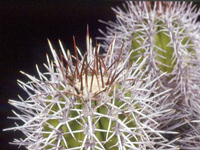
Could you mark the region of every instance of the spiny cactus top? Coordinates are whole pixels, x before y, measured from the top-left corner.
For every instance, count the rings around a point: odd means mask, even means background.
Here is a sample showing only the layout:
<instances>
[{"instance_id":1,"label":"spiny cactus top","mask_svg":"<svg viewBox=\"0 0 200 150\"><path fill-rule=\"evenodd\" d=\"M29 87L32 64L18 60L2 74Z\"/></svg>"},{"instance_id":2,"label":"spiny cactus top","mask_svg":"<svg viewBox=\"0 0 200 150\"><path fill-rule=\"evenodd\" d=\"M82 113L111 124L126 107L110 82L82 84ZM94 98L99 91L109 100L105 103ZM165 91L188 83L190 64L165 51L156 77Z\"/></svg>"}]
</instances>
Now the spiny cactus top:
<instances>
[{"instance_id":1,"label":"spiny cactus top","mask_svg":"<svg viewBox=\"0 0 200 150\"><path fill-rule=\"evenodd\" d=\"M127 55L131 55L129 62L132 63L138 59L138 57L142 57L149 56L143 69L152 74L152 80L164 72L168 72L163 77L157 80L159 85L161 86L160 91L170 88L174 89L170 91L171 95L166 102L174 102L173 108L177 111L172 119L163 121L161 127L181 131L180 138L181 136L180 142L176 145L180 145L182 149L200 149L200 134L199 130L200 124L198 123L200 119L200 54L200 22L197 21L200 14L200 10L197 11L196 7L191 4L193 3L181 2L171 2L167 1L153 2L133 2L129 1L124 4L124 8L119 8L113 9L116 14L116 22L108 22L100 21L108 25L106 33L100 30L104 37L97 38L105 40L103 46L106 50L109 45L108 44L116 34L117 35L116 42L116 48L114 52L116 58L119 52L121 43L124 43L124 50L121 57L126 58Z\"/></svg>"},{"instance_id":2,"label":"spiny cactus top","mask_svg":"<svg viewBox=\"0 0 200 150\"><path fill-rule=\"evenodd\" d=\"M89 35L87 35L87 51L83 56L77 47L74 39L75 56L71 56L68 50L66 54L61 43L61 57L59 58L52 46L50 42L49 43L54 60L54 62L49 60L47 55L46 73L41 73L37 66L37 70L39 78L24 73L31 81L27 83L18 80L20 86L26 91L29 97L25 100L20 97L21 101L13 100L9 100L9 103L16 107L21 113L12 112L17 116L13 118L23 121L22 125L15 124L17 126L5 130L20 130L26 137L23 139L19 138L14 140L13 144L24 146L30 150L44 150L48 149L55 150L71 150L75 149L80 150L93 150L97 149L101 150L116 149L122 150L129 149L139 150L144 149L177 149L171 144L175 141L169 141L161 135L170 131L162 131L156 128L159 124L156 120L161 116L169 117L173 111L169 109L164 109L159 104L159 102L167 99L166 91L159 93L153 93L158 87L154 83L157 79L153 81L148 77L143 78L145 72L140 70L145 62L145 58L140 64L134 63L128 68L124 67L129 58L122 60L121 57L122 48L117 59L113 61L113 55L115 38L111 44L107 54L104 58L99 54L100 46L92 48L92 43L89 39Z\"/></svg>"}]
</instances>

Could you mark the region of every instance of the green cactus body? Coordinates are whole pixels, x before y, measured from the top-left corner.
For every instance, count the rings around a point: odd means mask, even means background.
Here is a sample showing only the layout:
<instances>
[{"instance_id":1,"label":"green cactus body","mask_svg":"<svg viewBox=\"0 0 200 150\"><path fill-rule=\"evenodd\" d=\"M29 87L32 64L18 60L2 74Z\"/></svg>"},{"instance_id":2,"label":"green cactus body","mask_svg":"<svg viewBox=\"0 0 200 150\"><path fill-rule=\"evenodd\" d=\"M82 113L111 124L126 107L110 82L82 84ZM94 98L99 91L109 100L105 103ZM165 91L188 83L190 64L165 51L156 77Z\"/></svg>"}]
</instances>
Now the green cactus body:
<instances>
[{"instance_id":1,"label":"green cactus body","mask_svg":"<svg viewBox=\"0 0 200 150\"><path fill-rule=\"evenodd\" d=\"M65 144L64 140L59 141L53 137L48 140L53 142L44 148L46 149L50 149L54 147L54 144L61 144L63 148L70 148L82 146L80 145L83 144L77 141L83 141L84 139L84 133L82 132L75 133L73 137L70 133L69 129L67 125L62 125L56 130L59 130L64 133L69 133L65 135L64 136L65 140L68 144ZM105 117L101 117L100 119L96 118L93 118L92 121L93 123L96 122L95 128L98 129L106 130L109 128L110 132L113 132L113 129L116 124L116 120L110 121L109 120L109 119ZM60 121L59 119L50 119L42 126L44 127L42 131L44 132L43 136L45 137L43 138L48 138L53 131L58 125ZM83 125L83 121L79 118L78 120L70 122L68 125L72 131L77 131L82 129L82 127L78 122L82 123ZM118 140L115 136L111 138L104 144L104 148L113 150L117 148L115 147L111 147L116 144ZM65 106L64 104L59 104L59 106L56 104L53 105L49 102L47 102L47 105L49 105L49 113L50 115L54 114L51 112L59 112L59 108L60 106L63 110ZM102 132L99 131L95 132L96 137L101 141L105 141L107 140L106 136L110 137L112 133L110 133ZM106 106L102 105L102 106L97 108L95 111L104 115L107 115L108 111L108 109ZM115 98L114 106L115 104L116 108L121 106L124 105L123 108L125 112L126 108L123 102L119 102L119 100ZM79 115L78 113L74 111L70 111L67 117L72 118L78 117ZM134 123L133 118L129 118L127 119L131 121L126 125L129 127L137 127ZM98 94L94 99L96 100L92 102L92 107L94 108L99 105L98 104ZM122 113L122 114L117 115L116 117L122 120L126 119L128 115ZM75 107L74 109L82 109L86 106L83 104ZM82 98L77 98L77 102L81 104L82 103L84 103L84 99ZM132 93L128 92L123 95L130 98L131 94ZM55 99L50 96L48 96L47 100L50 100L55 101L53 100ZM62 98L59 98L59 101L64 103L66 101ZM120 84L118 84L117 86L116 84L116 89L120 89ZM113 94L113 90L111 94L107 94L112 98ZM83 117L86 122L88 121L87 117ZM132 141L136 141L137 140L133 138L129 139ZM97 86L97 84L93 83L93 86ZM59 88L61 91L65 89L63 88ZM70 97L72 95L66 95L66 97ZM59 113L58 113L57 115L63 115ZM110 127L107 125L111 124ZM92 76L87 76L90 77ZM50 133L45 133L48 132Z\"/></svg>"},{"instance_id":2,"label":"green cactus body","mask_svg":"<svg viewBox=\"0 0 200 150\"><path fill-rule=\"evenodd\" d=\"M105 37L98 37L105 42L101 45L107 49L109 41L116 36L116 41L118 49L114 51L115 55L119 53L121 43L123 43L125 51L122 54L123 59L130 55L129 65L137 61L141 57L140 64L147 55L148 57L146 63L143 67L143 71L148 75L151 74L151 79L154 80L161 74L165 72L165 75L158 79L157 82L160 87L157 91L157 93L167 89L172 89L169 93L170 95L168 99L160 102L163 107L167 105L176 112L170 117L163 116L159 118L160 125L159 129L178 131L180 135L173 136L173 135L166 137L172 141L178 138L174 145L178 146L182 149L200 149L200 139L199 137L200 133L198 130L200 121L200 95L196 93L200 93L200 68L199 70L200 62L200 31L199 20L200 12L192 3L182 2L157 1L153 2L148 1L142 2L135 2L129 1L124 4L124 10L118 7L113 9L117 18L115 22L108 21L108 23L102 22L108 25L107 32L101 31ZM185 130L186 127L189 130Z\"/></svg>"},{"instance_id":3,"label":"green cactus body","mask_svg":"<svg viewBox=\"0 0 200 150\"><path fill-rule=\"evenodd\" d=\"M134 51L131 55L130 59L130 63L134 62L142 55L146 53L148 53L148 50L142 49L143 45L147 44L151 44L153 45L149 45L149 51L150 52L153 51L155 59L159 62L161 63L155 65L163 72L166 72L171 73L176 63L177 62L175 56L174 56L173 56L174 50L174 48L171 37L169 36L170 32L166 31L167 27L165 22L162 22L158 20L154 20L155 24L154 23L155 28L151 29L154 31L153 35L148 35L150 31L145 31L144 29L138 28L132 35L132 39L131 50L133 50L137 49L137 51ZM179 31L184 34L178 36L183 36L177 41L183 45L187 44L192 46L192 42L189 37L184 37L185 30L184 29L180 27ZM194 56L196 55L195 51L191 48L193 47L187 47L187 52ZM177 27L179 25L177 21L173 20L173 26ZM149 39L139 38L145 36L150 38ZM147 20L143 22L147 23ZM174 61L173 57L175 58L175 60ZM145 41L148 40L150 41ZM153 50L150 49L152 48Z\"/></svg>"},{"instance_id":4,"label":"green cactus body","mask_svg":"<svg viewBox=\"0 0 200 150\"><path fill-rule=\"evenodd\" d=\"M87 35L87 51L83 56L78 50L74 41L76 56L72 57L70 53L66 53L62 48L61 58L58 57L49 41L49 44L55 61L51 64L47 55L47 63L46 67L49 72L42 74L37 67L39 79L22 72L32 81L27 84L19 81L20 86L29 94L29 90L35 92L27 99L20 102L10 99L10 103L22 111L21 119L25 122L23 126L6 129L11 130L16 129L24 132L27 137L22 140L15 140L14 143L25 146L31 150L45 150L43 149L56 150L60 149L65 150L79 149L77 150L109 150L139 149L148 148L152 149L173 148L163 136L159 132L172 133L169 131L161 131L155 127L159 124L154 120L171 110L159 111L155 110L160 105L156 102L166 98L168 90L153 96L152 92L158 88L154 81L150 81L150 76L144 76L143 66L147 58L143 59L140 64L134 62L130 67L124 67L129 58L122 60L120 53L117 60L113 61L114 38L111 48L103 59L99 52L99 47L91 48L92 41L89 42L89 35ZM75 62L71 60L75 57ZM21 115L14 113L18 116ZM77 55L79 52L80 56Z\"/></svg>"}]
</instances>

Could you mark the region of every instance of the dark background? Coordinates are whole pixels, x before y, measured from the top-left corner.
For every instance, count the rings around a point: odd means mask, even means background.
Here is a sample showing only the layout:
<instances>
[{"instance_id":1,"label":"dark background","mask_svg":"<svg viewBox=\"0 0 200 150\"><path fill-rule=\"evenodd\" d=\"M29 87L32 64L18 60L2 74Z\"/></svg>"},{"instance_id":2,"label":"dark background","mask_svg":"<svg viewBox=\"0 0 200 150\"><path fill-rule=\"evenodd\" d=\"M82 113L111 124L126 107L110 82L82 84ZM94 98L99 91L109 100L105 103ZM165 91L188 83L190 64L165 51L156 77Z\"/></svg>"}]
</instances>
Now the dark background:
<instances>
[{"instance_id":1,"label":"dark background","mask_svg":"<svg viewBox=\"0 0 200 150\"><path fill-rule=\"evenodd\" d=\"M48 37L56 50L59 51L58 39L60 38L66 50L69 49L73 52L73 36L75 36L77 45L82 51L85 51L86 45L86 26L89 25L90 35L93 39L93 43L96 36L102 36L98 30L99 28L105 30L105 25L98 22L98 18L106 21L110 20L115 21L115 15L111 9L111 7L122 6L121 1L83 0L73 0L47 1L42 0L38 1L21 1L17 1L0 1L0 150L16 150L17 146L10 145L7 143L15 138L23 137L21 133L12 131L2 132L3 127L4 128L15 126L13 120L8 120L6 116L14 116L11 110L15 108L8 104L8 99L13 99L18 100L18 94L25 99L28 98L26 94L17 84L17 78L23 81L27 81L27 78L18 72L21 70L29 74L37 76L35 64L38 64L41 71L46 71L43 66L43 63L46 63L46 53L48 53L51 59L50 50L47 41ZM21 147L20 150L25 149Z\"/></svg>"}]
</instances>

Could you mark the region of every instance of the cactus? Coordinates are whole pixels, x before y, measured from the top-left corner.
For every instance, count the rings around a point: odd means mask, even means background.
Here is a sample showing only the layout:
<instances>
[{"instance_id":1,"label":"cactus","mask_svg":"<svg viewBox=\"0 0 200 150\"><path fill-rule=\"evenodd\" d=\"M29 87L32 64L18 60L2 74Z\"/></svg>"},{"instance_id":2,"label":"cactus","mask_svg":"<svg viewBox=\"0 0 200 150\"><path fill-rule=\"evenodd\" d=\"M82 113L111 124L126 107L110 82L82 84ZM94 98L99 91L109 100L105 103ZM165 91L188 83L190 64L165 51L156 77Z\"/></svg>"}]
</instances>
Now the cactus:
<instances>
[{"instance_id":1,"label":"cactus","mask_svg":"<svg viewBox=\"0 0 200 150\"><path fill-rule=\"evenodd\" d=\"M116 14L116 22L108 21L110 22L100 21L107 25L107 32L100 31L104 37L97 38L104 41L103 46L106 50L108 44L116 34L116 45L113 58L116 59L120 49L120 45L124 42L124 50L122 54L122 58L125 58L130 55L129 63L132 64L140 57L144 58L148 55L147 61L143 68L147 75L152 74L152 80L164 72L167 73L156 81L160 87L157 91L158 93L170 88L172 88L170 95L167 101L161 102L161 105L165 105L170 103L174 103L171 108L176 110L172 118L160 118L160 129L167 130L171 130L180 132L179 135L166 136L168 140L172 140L175 138L180 138L174 144L178 146L182 149L200 149L200 89L200 40L200 22L197 20L200 14L200 10L197 10L193 3L179 2L132 2L130 1L123 5L123 9L118 7L112 9Z\"/></svg>"},{"instance_id":2,"label":"cactus","mask_svg":"<svg viewBox=\"0 0 200 150\"><path fill-rule=\"evenodd\" d=\"M100 46L92 47L92 41L89 37L89 30L87 33L87 51L83 56L76 45L74 38L75 56L72 56L69 51L66 54L60 41L59 41L61 48L60 59L48 40L54 61L50 61L47 54L47 64L44 64L48 72L41 73L37 65L38 78L21 72L31 80L27 83L18 80L19 85L29 96L25 100L19 96L20 100L9 100L9 103L18 109L21 113L13 112L16 116L12 119L22 120L22 126L16 123L16 127L11 127L4 130L19 130L25 135L25 139L16 139L10 144L16 144L25 147L30 150L43 150L47 149L56 150L80 149L91 150L97 149L102 150L112 150L117 149L121 150L128 149L177 149L171 144L175 141L169 141L161 134L176 134L176 132L166 131L158 129L159 124L156 120L161 116L170 117L172 110L159 105L159 102L166 100L169 96L166 90L160 93L155 93L158 87L155 81L161 77L152 80L142 69L148 56L142 60L139 58L128 67L124 67L129 58L122 60L121 57L122 49L116 60L112 59L115 42L115 37L113 40L105 57L103 57L99 54Z\"/></svg>"}]
</instances>

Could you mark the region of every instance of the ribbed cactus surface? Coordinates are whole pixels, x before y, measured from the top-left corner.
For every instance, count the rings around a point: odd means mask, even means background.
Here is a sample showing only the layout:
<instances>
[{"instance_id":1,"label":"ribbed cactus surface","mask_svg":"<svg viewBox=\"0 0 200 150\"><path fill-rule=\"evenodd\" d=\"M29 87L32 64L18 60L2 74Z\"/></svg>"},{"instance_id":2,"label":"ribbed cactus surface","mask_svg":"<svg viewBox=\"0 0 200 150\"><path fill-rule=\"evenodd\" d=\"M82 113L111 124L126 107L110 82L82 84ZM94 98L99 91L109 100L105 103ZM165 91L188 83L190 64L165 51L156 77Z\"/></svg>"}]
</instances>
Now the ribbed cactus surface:
<instances>
[{"instance_id":1,"label":"ribbed cactus surface","mask_svg":"<svg viewBox=\"0 0 200 150\"><path fill-rule=\"evenodd\" d=\"M171 140L177 137L181 139L174 145L180 146L181 149L200 149L200 131L199 133L200 121L200 68L199 70L200 62L200 24L198 19L200 12L192 3L182 2L171 2L167 1L153 2L125 2L123 9L118 7L112 10L116 13L116 22L108 22L100 21L108 25L106 33L100 30L104 37L99 37L99 39L103 39L104 42L103 47L107 48L109 43L116 34L116 47L114 54L118 55L120 49L120 45L124 42L124 50L121 57L125 58L130 55L129 63L131 64L137 60L140 57L144 58L148 56L146 63L143 68L147 75L152 74L152 80L164 72L167 73L156 81L161 88L156 92L163 92L161 91L171 88L170 97L162 103L162 106L173 102L172 109L176 110L176 111L173 117L166 120L166 118L160 118L160 128L168 130L173 130L181 133L175 137L171 136L167 138Z\"/></svg>"}]
</instances>

